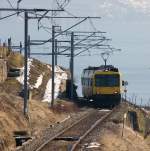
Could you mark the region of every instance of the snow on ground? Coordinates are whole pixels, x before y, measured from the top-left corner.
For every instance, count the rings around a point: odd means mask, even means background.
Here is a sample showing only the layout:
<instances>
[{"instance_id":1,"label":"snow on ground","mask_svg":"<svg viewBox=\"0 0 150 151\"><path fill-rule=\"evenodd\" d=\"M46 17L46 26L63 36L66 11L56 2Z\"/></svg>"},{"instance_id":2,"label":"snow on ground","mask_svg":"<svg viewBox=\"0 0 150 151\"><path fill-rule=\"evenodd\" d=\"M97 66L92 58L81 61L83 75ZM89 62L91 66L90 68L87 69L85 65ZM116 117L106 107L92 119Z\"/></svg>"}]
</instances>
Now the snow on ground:
<instances>
[{"instance_id":1,"label":"snow on ground","mask_svg":"<svg viewBox=\"0 0 150 151\"><path fill-rule=\"evenodd\" d=\"M68 77L67 73L58 66L55 66L55 75L54 84L55 82L54 98L57 98L59 94L60 90L60 87L62 80L67 80L68 78ZM43 102L51 102L51 91L52 83L52 79L50 78L46 86L46 88L45 93L43 98ZM38 75L40 76L38 77L36 82L35 85L30 85L31 90L33 88L40 88L38 87L42 84L43 78L44 73L40 74L42 75ZM24 68L25 67L21 68L21 74L18 78L17 76L17 79L22 85L24 85ZM31 69L33 59L28 59L28 71L27 69L28 73L27 73L28 75L28 79L29 81L30 67ZM52 69L50 65L47 65L47 66L51 71Z\"/></svg>"},{"instance_id":2,"label":"snow on ground","mask_svg":"<svg viewBox=\"0 0 150 151\"><path fill-rule=\"evenodd\" d=\"M142 110L149 114L150 114L150 111L145 109L146 108L142 108Z\"/></svg>"},{"instance_id":3,"label":"snow on ground","mask_svg":"<svg viewBox=\"0 0 150 151\"><path fill-rule=\"evenodd\" d=\"M55 77L54 82L55 84L54 97L57 98L59 94L60 90L61 81L63 80L67 80L68 78L67 73L60 68L59 66L55 66ZM50 104L51 100L51 91L52 83L52 79L50 78L47 84L45 92L43 99L43 102L49 102Z\"/></svg>"},{"instance_id":4,"label":"snow on ground","mask_svg":"<svg viewBox=\"0 0 150 151\"><path fill-rule=\"evenodd\" d=\"M42 83L43 79L43 75L45 74L41 74L38 78L37 81L33 87L34 88L39 88L39 87Z\"/></svg>"},{"instance_id":5,"label":"snow on ground","mask_svg":"<svg viewBox=\"0 0 150 151\"><path fill-rule=\"evenodd\" d=\"M97 142L91 142L90 144L86 144L84 145L88 147L85 148L89 149L94 148L99 148L100 146L101 145Z\"/></svg>"},{"instance_id":6,"label":"snow on ground","mask_svg":"<svg viewBox=\"0 0 150 151\"><path fill-rule=\"evenodd\" d=\"M18 81L23 85L24 85L24 67L22 67L21 69L20 67L21 73L22 74L18 77L17 78ZM28 77L27 78L29 81L30 68L31 68L33 59L29 58L31 59L28 59L28 63L27 67L28 65L27 73Z\"/></svg>"}]
</instances>

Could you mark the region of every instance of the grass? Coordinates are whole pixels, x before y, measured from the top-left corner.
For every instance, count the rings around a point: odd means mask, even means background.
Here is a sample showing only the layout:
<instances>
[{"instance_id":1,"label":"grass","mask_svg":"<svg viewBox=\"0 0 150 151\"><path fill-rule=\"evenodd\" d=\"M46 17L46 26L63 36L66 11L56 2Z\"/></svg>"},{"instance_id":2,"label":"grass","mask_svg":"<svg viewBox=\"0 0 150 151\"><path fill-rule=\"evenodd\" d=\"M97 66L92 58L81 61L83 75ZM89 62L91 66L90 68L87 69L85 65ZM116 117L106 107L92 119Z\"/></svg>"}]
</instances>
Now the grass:
<instances>
[{"instance_id":1,"label":"grass","mask_svg":"<svg viewBox=\"0 0 150 151\"><path fill-rule=\"evenodd\" d=\"M19 53L13 52L12 51L8 57L8 64L9 68L19 68L23 67L24 63L24 61L23 56Z\"/></svg>"},{"instance_id":2,"label":"grass","mask_svg":"<svg viewBox=\"0 0 150 151\"><path fill-rule=\"evenodd\" d=\"M0 84L0 90L1 92L5 92L9 94L11 93L12 94L18 95L18 94L21 90L22 86L21 85L16 79L12 78L7 78L7 79L4 83Z\"/></svg>"},{"instance_id":3,"label":"grass","mask_svg":"<svg viewBox=\"0 0 150 151\"><path fill-rule=\"evenodd\" d=\"M52 108L53 112L56 113L61 113L59 114L64 113L68 113L75 112L79 111L79 109L76 105L75 103L71 102L67 101L69 102L66 101L57 99L58 100L55 100L54 106Z\"/></svg>"}]
</instances>

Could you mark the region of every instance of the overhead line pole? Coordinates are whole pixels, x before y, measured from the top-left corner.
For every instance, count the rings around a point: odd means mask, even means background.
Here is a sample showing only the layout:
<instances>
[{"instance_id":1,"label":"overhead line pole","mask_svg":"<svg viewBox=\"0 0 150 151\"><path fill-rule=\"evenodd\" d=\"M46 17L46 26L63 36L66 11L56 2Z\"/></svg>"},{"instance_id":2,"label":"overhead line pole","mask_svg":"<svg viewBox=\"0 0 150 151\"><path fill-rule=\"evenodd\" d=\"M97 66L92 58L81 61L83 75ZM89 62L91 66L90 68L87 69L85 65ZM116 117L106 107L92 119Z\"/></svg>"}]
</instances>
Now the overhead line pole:
<instances>
[{"instance_id":1,"label":"overhead line pole","mask_svg":"<svg viewBox=\"0 0 150 151\"><path fill-rule=\"evenodd\" d=\"M74 44L74 46L77 45L86 40L91 36L95 34L96 33L92 33L92 34L86 37L78 42ZM67 48L64 50L59 52L62 53L66 51L70 49L68 48Z\"/></svg>"},{"instance_id":2,"label":"overhead line pole","mask_svg":"<svg viewBox=\"0 0 150 151\"><path fill-rule=\"evenodd\" d=\"M55 70L54 72L55 68L55 61L54 63L55 59L55 26L52 26L52 86L51 95L52 93L51 98L51 106L52 108L54 104L54 100L55 86L54 80L55 76Z\"/></svg>"},{"instance_id":3,"label":"overhead line pole","mask_svg":"<svg viewBox=\"0 0 150 151\"><path fill-rule=\"evenodd\" d=\"M72 100L74 97L74 32L72 32L71 35L71 53L70 64L71 78L71 95L70 96Z\"/></svg>"},{"instance_id":4,"label":"overhead line pole","mask_svg":"<svg viewBox=\"0 0 150 151\"><path fill-rule=\"evenodd\" d=\"M57 65L57 61L58 57L57 52L58 47L57 46L57 39L55 39L55 65Z\"/></svg>"},{"instance_id":5,"label":"overhead line pole","mask_svg":"<svg viewBox=\"0 0 150 151\"><path fill-rule=\"evenodd\" d=\"M36 8L32 9L16 8L18 9L12 8L0 8L0 11L14 11L18 12L15 14L21 13L19 12L24 12L24 51L25 49L24 56L24 67L25 65L24 70L24 106L23 111L25 116L27 115L28 111L28 73L27 75L28 71L28 18L29 20L28 16L29 18L28 13L31 12L38 12L53 11L64 11L63 9L59 10L43 9L38 9ZM54 73L54 70L53 71Z\"/></svg>"},{"instance_id":6,"label":"overhead line pole","mask_svg":"<svg viewBox=\"0 0 150 151\"><path fill-rule=\"evenodd\" d=\"M55 34L55 38L66 32L71 29L80 24L89 18L87 17L77 23L73 25L65 30L56 35ZM43 45L48 42L51 41L51 38L46 41L40 44L41 45Z\"/></svg>"},{"instance_id":7,"label":"overhead line pole","mask_svg":"<svg viewBox=\"0 0 150 151\"><path fill-rule=\"evenodd\" d=\"M24 67L25 65L24 70L24 115L27 115L28 111L28 86L27 79L28 81L28 76L27 71L28 73L27 69L28 71L28 63L27 65L28 61L28 12L24 12L24 20L25 18L24 29L25 29L24 32L24 45L25 49L24 56Z\"/></svg>"}]
</instances>

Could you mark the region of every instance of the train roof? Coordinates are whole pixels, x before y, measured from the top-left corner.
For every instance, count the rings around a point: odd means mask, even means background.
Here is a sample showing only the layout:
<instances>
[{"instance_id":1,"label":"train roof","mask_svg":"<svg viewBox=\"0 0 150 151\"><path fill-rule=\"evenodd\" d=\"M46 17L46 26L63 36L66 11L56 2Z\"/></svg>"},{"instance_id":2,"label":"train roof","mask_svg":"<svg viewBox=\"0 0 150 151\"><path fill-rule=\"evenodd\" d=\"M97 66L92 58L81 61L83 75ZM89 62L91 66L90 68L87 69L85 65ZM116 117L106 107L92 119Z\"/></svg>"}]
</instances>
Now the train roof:
<instances>
[{"instance_id":1,"label":"train roof","mask_svg":"<svg viewBox=\"0 0 150 151\"><path fill-rule=\"evenodd\" d=\"M106 65L102 65L98 67L93 67L89 66L88 68L84 69L84 71L89 70L95 70L108 71L118 72L119 71L118 68L117 68L112 65L108 65L104 66Z\"/></svg>"}]
</instances>

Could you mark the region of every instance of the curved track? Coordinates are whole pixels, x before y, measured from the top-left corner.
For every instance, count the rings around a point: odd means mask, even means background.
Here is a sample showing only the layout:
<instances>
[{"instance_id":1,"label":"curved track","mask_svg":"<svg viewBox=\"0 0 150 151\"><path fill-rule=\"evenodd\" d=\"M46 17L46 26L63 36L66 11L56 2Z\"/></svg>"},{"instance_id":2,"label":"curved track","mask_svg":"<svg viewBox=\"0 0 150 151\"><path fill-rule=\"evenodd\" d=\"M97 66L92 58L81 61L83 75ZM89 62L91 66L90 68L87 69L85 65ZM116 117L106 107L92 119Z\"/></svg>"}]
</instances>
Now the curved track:
<instances>
[{"instance_id":1,"label":"curved track","mask_svg":"<svg viewBox=\"0 0 150 151\"><path fill-rule=\"evenodd\" d=\"M40 146L36 151L74 151L78 145L91 131L95 129L95 127L106 119L112 112L113 111L106 111L98 110L94 110L85 117L81 119L72 125L55 136L51 139Z\"/></svg>"}]
</instances>

